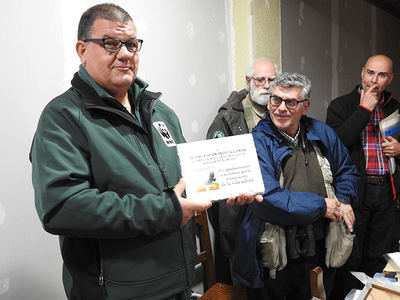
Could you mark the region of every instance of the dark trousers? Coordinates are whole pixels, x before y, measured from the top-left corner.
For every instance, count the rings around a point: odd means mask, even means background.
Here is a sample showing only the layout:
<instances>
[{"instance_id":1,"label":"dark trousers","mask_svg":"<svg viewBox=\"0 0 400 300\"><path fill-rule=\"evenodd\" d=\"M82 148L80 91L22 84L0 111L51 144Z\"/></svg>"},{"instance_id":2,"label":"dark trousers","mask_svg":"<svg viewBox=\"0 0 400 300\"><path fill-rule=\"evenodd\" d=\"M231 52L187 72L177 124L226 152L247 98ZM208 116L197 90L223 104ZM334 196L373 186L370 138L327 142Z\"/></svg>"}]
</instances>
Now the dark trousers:
<instances>
[{"instance_id":1,"label":"dark trousers","mask_svg":"<svg viewBox=\"0 0 400 300\"><path fill-rule=\"evenodd\" d=\"M284 269L276 273L276 279L269 279L269 269L264 269L264 287L260 289L247 289L248 300L307 300L311 299L310 277L310 271L315 267L319 265L323 268L323 275L326 294L328 295L332 286L335 274L335 269L328 269L324 262L325 257L324 240L317 242L317 254L312 257L304 257L296 259L288 260L288 263Z\"/></svg>"},{"instance_id":2,"label":"dark trousers","mask_svg":"<svg viewBox=\"0 0 400 300\"><path fill-rule=\"evenodd\" d=\"M386 261L382 255L388 252L397 251L399 237L395 230L395 204L392 198L392 190L390 180L387 180L383 185L366 184L365 197L361 199L362 203L354 209L356 218L355 227L356 236L352 254L347 262L343 267L338 269L336 276L332 295L332 299L343 299L352 288L362 288L362 285L349 271L361 271L372 277L377 272L381 272L386 265Z\"/></svg>"},{"instance_id":3,"label":"dark trousers","mask_svg":"<svg viewBox=\"0 0 400 300\"><path fill-rule=\"evenodd\" d=\"M387 253L391 248L391 242L392 238L395 212L394 202L392 198L391 184L388 180L385 184L381 185L366 184L366 191L365 200L360 210L356 210L356 217L358 221L356 224L356 233L359 237L358 240L361 250L361 259L360 270L366 273L367 275L372 276L377 272L381 272L387 261L383 258L383 254Z\"/></svg>"}]
</instances>

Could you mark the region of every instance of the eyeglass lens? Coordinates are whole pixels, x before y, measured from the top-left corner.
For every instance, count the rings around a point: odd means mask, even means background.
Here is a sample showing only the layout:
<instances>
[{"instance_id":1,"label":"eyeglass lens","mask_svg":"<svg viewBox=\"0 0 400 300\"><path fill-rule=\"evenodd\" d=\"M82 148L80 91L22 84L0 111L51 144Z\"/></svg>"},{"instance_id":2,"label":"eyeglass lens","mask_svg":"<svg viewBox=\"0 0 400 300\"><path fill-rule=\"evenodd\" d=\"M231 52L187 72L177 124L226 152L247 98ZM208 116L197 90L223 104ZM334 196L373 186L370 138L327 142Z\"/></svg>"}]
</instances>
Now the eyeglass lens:
<instances>
[{"instance_id":1,"label":"eyeglass lens","mask_svg":"<svg viewBox=\"0 0 400 300\"><path fill-rule=\"evenodd\" d=\"M255 81L257 85L264 85L266 81L266 78L264 77L252 77L254 81Z\"/></svg>"},{"instance_id":2,"label":"eyeglass lens","mask_svg":"<svg viewBox=\"0 0 400 300\"><path fill-rule=\"evenodd\" d=\"M104 48L108 51L113 52L117 52L121 48L124 43L127 49L127 50L131 52L135 52L139 51L141 47L142 41L137 39L131 39L124 42L117 39L113 39L109 38L111 39L104 39L103 42Z\"/></svg>"},{"instance_id":3,"label":"eyeglass lens","mask_svg":"<svg viewBox=\"0 0 400 300\"><path fill-rule=\"evenodd\" d=\"M285 102L286 107L291 109L295 109L299 103L300 102L294 99L283 99L277 96L272 95L270 98L271 103L273 106L277 106L281 105L282 102Z\"/></svg>"}]
</instances>

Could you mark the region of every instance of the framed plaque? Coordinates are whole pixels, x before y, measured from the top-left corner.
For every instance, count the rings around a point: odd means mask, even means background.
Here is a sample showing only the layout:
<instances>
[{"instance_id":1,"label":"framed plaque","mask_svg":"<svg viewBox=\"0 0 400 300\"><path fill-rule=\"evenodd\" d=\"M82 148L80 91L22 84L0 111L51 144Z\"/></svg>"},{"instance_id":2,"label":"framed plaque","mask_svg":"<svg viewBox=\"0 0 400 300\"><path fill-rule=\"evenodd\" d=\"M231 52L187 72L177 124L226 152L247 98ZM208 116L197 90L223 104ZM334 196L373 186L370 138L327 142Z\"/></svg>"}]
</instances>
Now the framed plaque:
<instances>
[{"instance_id":1,"label":"framed plaque","mask_svg":"<svg viewBox=\"0 0 400 300\"><path fill-rule=\"evenodd\" d=\"M187 143L177 144L177 149L180 161L182 176L186 183L186 193L188 199L203 201L212 201L226 199L232 196L237 196L242 193L260 194L264 192L264 186L253 139L251 134L240 135Z\"/></svg>"}]
</instances>

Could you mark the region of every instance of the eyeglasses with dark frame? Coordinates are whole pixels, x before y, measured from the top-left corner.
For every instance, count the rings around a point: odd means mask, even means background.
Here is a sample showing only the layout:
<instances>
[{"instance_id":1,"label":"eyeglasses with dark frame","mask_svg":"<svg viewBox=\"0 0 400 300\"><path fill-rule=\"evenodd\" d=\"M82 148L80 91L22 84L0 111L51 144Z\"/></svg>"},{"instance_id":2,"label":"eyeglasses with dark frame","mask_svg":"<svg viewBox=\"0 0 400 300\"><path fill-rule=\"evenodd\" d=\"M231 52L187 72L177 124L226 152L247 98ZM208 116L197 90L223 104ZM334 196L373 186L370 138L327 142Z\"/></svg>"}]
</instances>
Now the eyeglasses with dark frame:
<instances>
[{"instance_id":1,"label":"eyeglasses with dark frame","mask_svg":"<svg viewBox=\"0 0 400 300\"><path fill-rule=\"evenodd\" d=\"M273 80L274 82L275 77L268 78L262 77L251 77L255 82L257 86L260 86L265 84L268 79L268 81L270 84Z\"/></svg>"},{"instance_id":2,"label":"eyeglasses with dark frame","mask_svg":"<svg viewBox=\"0 0 400 300\"><path fill-rule=\"evenodd\" d=\"M269 100L271 105L275 107L276 107L280 106L283 101L288 109L291 110L295 110L300 102L301 103L308 101L308 99L306 99L299 101L295 99L283 99L280 97L276 95L271 95Z\"/></svg>"},{"instance_id":3,"label":"eyeglasses with dark frame","mask_svg":"<svg viewBox=\"0 0 400 300\"><path fill-rule=\"evenodd\" d=\"M132 38L125 41L122 41L118 39L110 38L101 38L93 39L95 38L91 39L86 39L82 41L85 42L96 42L101 43L101 44L106 51L116 53L114 52L118 52L121 48L124 44L126 48L129 52L134 53L140 51L143 41L142 39Z\"/></svg>"}]
</instances>

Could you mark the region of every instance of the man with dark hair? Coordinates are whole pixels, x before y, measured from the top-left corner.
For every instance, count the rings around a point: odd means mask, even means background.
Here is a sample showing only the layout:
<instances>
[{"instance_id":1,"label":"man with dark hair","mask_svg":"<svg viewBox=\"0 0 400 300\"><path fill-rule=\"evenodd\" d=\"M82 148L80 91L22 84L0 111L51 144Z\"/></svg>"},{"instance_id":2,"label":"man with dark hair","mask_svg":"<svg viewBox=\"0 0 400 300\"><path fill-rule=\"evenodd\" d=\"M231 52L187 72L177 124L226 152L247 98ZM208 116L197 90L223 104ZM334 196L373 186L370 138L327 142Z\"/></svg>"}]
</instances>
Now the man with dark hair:
<instances>
[{"instance_id":1,"label":"man with dark hair","mask_svg":"<svg viewBox=\"0 0 400 300\"><path fill-rule=\"evenodd\" d=\"M381 272L386 263L382 255L389 251L397 251L398 246L392 243L394 226L395 202L395 194L399 195L400 190L398 186L400 182L398 176L400 169L397 157L394 161L396 165L396 172L392 175L390 174L389 159L400 155L400 144L396 139L389 135L385 142L379 128L379 122L399 108L400 104L386 89L393 79L393 64L390 58L384 55L372 55L366 62L361 71L361 85L357 85L350 93L332 100L328 108L326 121L337 133L343 143L350 152L351 158L361 175L358 187L359 205L354 208L356 218L355 229L357 242L353 254L343 269L343 274L337 278L335 290L342 299L357 283L348 270L361 271L372 277L376 272ZM396 237L397 242L400 237Z\"/></svg>"},{"instance_id":2,"label":"man with dark hair","mask_svg":"<svg viewBox=\"0 0 400 300\"><path fill-rule=\"evenodd\" d=\"M45 230L60 237L61 252L64 261L63 276L64 286L68 299L74 300L127 299L189 299L196 258L196 248L193 227L193 215L210 207L211 203L196 202L182 197L185 187L179 169L176 144L185 142L177 116L159 99L161 94L147 91L148 84L136 77L142 40L138 38L132 19L126 11L114 4L101 4L89 8L81 18L76 49L82 63L71 83L71 88L51 101L42 112L30 153L36 208ZM236 201L241 204L255 200L253 195L241 195ZM229 204L235 202L236 198L229 198Z\"/></svg>"},{"instance_id":3,"label":"man with dark hair","mask_svg":"<svg viewBox=\"0 0 400 300\"><path fill-rule=\"evenodd\" d=\"M233 259L234 276L247 288L249 300L311 299L309 271L316 266L321 266L324 271L324 282L328 300L335 269L329 268L325 265L325 232L328 221L343 218L349 230L353 228L354 216L351 205L356 198L356 185L358 174L350 159L348 152L332 129L324 123L306 116L310 103L311 82L304 75L293 73L286 73L278 76L271 84L271 94L268 104L269 113L252 131L264 182L265 190L262 202L249 204L243 218L238 234ZM271 264L271 251L261 245L267 243L270 236L268 229L272 227L282 233L281 243L276 246L277 240L272 246L281 249L279 253L280 263Z\"/></svg>"},{"instance_id":4,"label":"man with dark hair","mask_svg":"<svg viewBox=\"0 0 400 300\"><path fill-rule=\"evenodd\" d=\"M250 63L246 72L246 88L239 91L233 91L226 102L219 108L218 113L213 122L210 126L207 133L207 139L217 138L249 133L266 114L266 107L270 93L269 88L277 73L277 67L272 61L266 58L258 58ZM235 280L231 276L231 260L238 228L246 206L227 207L224 201L220 201L212 206L208 211L209 218L215 232L214 252L217 282L235 284Z\"/></svg>"},{"instance_id":5,"label":"man with dark hair","mask_svg":"<svg viewBox=\"0 0 400 300\"><path fill-rule=\"evenodd\" d=\"M109 3L106 5L102 4L96 5L86 10L82 15L80 21L78 25L78 40L84 40L90 37L92 33L93 25L96 19L104 19L112 21L125 23L130 21L133 22L131 16L125 10L118 6L111 3Z\"/></svg>"}]
</instances>

